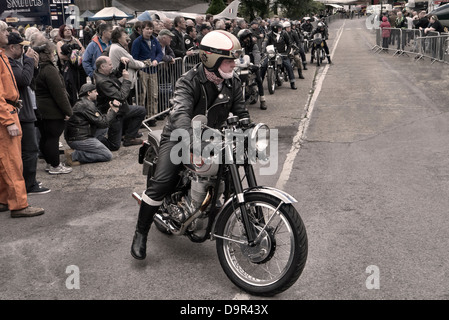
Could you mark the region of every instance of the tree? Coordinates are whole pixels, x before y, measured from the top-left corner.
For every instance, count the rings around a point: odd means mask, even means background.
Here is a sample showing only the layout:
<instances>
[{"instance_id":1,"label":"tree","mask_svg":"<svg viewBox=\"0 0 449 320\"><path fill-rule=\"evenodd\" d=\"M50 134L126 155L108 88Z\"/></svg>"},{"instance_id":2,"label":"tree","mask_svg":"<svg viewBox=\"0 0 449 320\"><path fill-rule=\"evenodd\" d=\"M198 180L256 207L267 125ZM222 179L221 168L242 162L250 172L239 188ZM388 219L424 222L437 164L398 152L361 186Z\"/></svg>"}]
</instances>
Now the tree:
<instances>
[{"instance_id":1,"label":"tree","mask_svg":"<svg viewBox=\"0 0 449 320\"><path fill-rule=\"evenodd\" d=\"M324 5L319 2L311 0L276 0L274 3L277 7L279 9L283 12L283 16L293 19L298 19L303 16L308 15L312 12L316 13L316 12L324 10Z\"/></svg>"},{"instance_id":2,"label":"tree","mask_svg":"<svg viewBox=\"0 0 449 320\"><path fill-rule=\"evenodd\" d=\"M269 6L270 0L241 0L240 9L239 11L242 17L243 17L249 22L253 20L257 17L267 18L269 15Z\"/></svg>"},{"instance_id":3,"label":"tree","mask_svg":"<svg viewBox=\"0 0 449 320\"><path fill-rule=\"evenodd\" d=\"M223 0L212 0L207 11L206 10L206 14L210 14L214 15L222 12L226 7L226 6Z\"/></svg>"}]
</instances>

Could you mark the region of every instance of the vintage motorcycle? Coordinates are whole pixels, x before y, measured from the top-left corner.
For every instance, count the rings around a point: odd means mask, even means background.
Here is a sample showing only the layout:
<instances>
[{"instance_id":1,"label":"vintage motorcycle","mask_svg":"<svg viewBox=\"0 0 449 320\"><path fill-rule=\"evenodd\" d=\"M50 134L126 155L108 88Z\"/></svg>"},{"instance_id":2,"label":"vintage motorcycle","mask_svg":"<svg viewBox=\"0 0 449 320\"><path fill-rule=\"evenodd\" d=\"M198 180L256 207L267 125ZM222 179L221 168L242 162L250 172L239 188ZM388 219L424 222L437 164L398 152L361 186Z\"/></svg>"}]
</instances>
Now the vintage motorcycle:
<instances>
[{"instance_id":1,"label":"vintage motorcycle","mask_svg":"<svg viewBox=\"0 0 449 320\"><path fill-rule=\"evenodd\" d=\"M267 53L265 58L268 59L267 78L267 82L268 90L270 94L274 94L276 86L282 86L283 82L287 81L288 76L282 62L282 55L275 49L274 45L269 45L265 48Z\"/></svg>"},{"instance_id":2,"label":"vintage motorcycle","mask_svg":"<svg viewBox=\"0 0 449 320\"><path fill-rule=\"evenodd\" d=\"M253 71L255 67L250 61L250 57L247 55L245 55L236 60L236 66L234 70L239 77L242 83L242 90L246 105L247 104L254 104L258 101L259 97L259 93L257 84L256 79L256 75Z\"/></svg>"},{"instance_id":3,"label":"vintage motorcycle","mask_svg":"<svg viewBox=\"0 0 449 320\"><path fill-rule=\"evenodd\" d=\"M307 53L309 52L310 44L310 33L306 31L303 31L304 43L303 42L304 46L304 52Z\"/></svg>"},{"instance_id":4,"label":"vintage motorcycle","mask_svg":"<svg viewBox=\"0 0 449 320\"><path fill-rule=\"evenodd\" d=\"M177 186L173 192L165 198L154 218L154 222L158 230L168 235L187 236L192 242L203 242L207 240L216 240L216 248L220 264L227 277L238 287L252 295L271 296L284 291L294 284L301 274L305 266L308 250L308 242L305 226L299 214L293 205L297 201L290 195L283 191L270 187L258 185L253 164L257 161L267 161L270 148L269 128L264 124L253 124L247 119L240 119L231 113L224 126L219 130L207 127L207 117L203 115L195 116L192 121L193 135L193 146L199 139L204 144L213 141L213 152L205 152L207 145L198 156L191 155L190 160L182 165ZM152 131L146 123L150 118L142 123L149 130L148 139L139 150L139 163L143 164L143 174L151 178L157 165L161 131ZM134 192L133 197L140 203L141 197Z\"/></svg>"},{"instance_id":5,"label":"vintage motorcycle","mask_svg":"<svg viewBox=\"0 0 449 320\"><path fill-rule=\"evenodd\" d=\"M324 41L321 33L317 33L314 35L313 42L313 48L311 56L311 63L313 63L313 60L316 59L317 66L320 66L322 62L326 57L326 54L324 48Z\"/></svg>"}]
</instances>

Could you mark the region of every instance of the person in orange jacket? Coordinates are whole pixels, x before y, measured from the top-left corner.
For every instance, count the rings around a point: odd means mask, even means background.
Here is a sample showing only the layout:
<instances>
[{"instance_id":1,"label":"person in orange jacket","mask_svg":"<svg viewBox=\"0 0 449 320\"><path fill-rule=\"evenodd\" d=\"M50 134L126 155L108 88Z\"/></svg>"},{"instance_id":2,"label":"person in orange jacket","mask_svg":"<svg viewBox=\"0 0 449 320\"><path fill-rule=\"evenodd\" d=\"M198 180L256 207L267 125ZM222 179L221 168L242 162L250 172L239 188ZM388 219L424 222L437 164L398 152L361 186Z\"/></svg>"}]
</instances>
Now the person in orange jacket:
<instances>
[{"instance_id":1,"label":"person in orange jacket","mask_svg":"<svg viewBox=\"0 0 449 320\"><path fill-rule=\"evenodd\" d=\"M21 141L22 135L18 112L20 105L18 88L8 58L4 52L4 48L8 43L8 37L9 33L7 30L8 25L4 22L0 20L0 212L11 211L11 217L28 217L40 215L44 213L44 209L29 206L27 199L27 193L25 183L22 172L23 168L21 153Z\"/></svg>"}]
</instances>

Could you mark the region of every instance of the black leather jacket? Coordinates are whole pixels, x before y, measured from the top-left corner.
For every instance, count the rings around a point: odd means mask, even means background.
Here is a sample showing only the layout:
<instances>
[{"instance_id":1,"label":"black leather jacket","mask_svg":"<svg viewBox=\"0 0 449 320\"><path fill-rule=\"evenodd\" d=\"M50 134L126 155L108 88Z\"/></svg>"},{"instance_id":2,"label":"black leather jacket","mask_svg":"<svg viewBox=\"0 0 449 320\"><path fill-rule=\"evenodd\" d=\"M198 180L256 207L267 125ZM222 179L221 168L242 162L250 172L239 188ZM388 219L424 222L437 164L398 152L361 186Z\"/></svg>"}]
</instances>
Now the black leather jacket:
<instances>
[{"instance_id":1,"label":"black leather jacket","mask_svg":"<svg viewBox=\"0 0 449 320\"><path fill-rule=\"evenodd\" d=\"M290 53L292 41L286 31L281 31L281 32L280 36L278 41L277 36L274 32L272 32L268 33L266 40L264 43L263 47L264 51L268 45L274 45L278 52L282 54Z\"/></svg>"},{"instance_id":2,"label":"black leather jacket","mask_svg":"<svg viewBox=\"0 0 449 320\"><path fill-rule=\"evenodd\" d=\"M177 81L173 99L173 108L170 113L166 124L163 131L163 138L169 138L172 131L176 129L183 129L191 132L191 120L195 115L203 114L207 116L208 120L208 126L215 128L219 128L226 120L230 112L242 119L243 118L249 118L249 114L245 106L240 80L236 74L232 79L225 80L221 91L218 90L216 85L206 79L203 63L200 63L185 74Z\"/></svg>"},{"instance_id":3,"label":"black leather jacket","mask_svg":"<svg viewBox=\"0 0 449 320\"><path fill-rule=\"evenodd\" d=\"M122 83L119 79L121 77L124 66L123 64L120 64L118 69L112 71L112 73L108 76L100 73L96 70L94 73L94 77L97 91L98 92L97 103L97 107L102 113L106 113L109 108L109 102L115 100L113 99L120 101L122 104L119 109L118 115L122 115L128 113L129 107L127 101L128 96L130 92L132 85L131 81L123 79Z\"/></svg>"},{"instance_id":4,"label":"black leather jacket","mask_svg":"<svg viewBox=\"0 0 449 320\"><path fill-rule=\"evenodd\" d=\"M324 41L328 39L328 30L325 26L323 29L321 29L317 27L318 28L315 28L311 34L311 38L313 39L313 36L318 33L321 33L322 37Z\"/></svg>"},{"instance_id":5,"label":"black leather jacket","mask_svg":"<svg viewBox=\"0 0 449 320\"><path fill-rule=\"evenodd\" d=\"M115 118L116 114L111 108L105 116L98 110L93 101L90 101L87 97L83 97L77 101L73 108L73 114L66 123L66 127L64 132L64 136L67 141L73 141L84 140L88 138L94 137L97 128L107 128L111 120Z\"/></svg>"}]
</instances>

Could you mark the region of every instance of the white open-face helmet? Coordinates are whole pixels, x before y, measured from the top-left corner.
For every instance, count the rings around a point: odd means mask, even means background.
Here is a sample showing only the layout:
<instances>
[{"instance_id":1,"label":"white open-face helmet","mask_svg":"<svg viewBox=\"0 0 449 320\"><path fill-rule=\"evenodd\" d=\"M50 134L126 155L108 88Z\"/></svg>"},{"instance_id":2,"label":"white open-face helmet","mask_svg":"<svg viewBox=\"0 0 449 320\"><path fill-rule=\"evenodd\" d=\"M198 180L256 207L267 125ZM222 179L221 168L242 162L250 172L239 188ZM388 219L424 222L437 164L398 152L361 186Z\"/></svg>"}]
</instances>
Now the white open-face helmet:
<instances>
[{"instance_id":1,"label":"white open-face helmet","mask_svg":"<svg viewBox=\"0 0 449 320\"><path fill-rule=\"evenodd\" d=\"M203 38L199 46L199 52L200 58L205 67L210 71L216 72L221 63L223 59L235 59L239 58L242 53L242 49L239 40L232 34L228 32L221 30L215 30L206 34Z\"/></svg>"},{"instance_id":2,"label":"white open-face helmet","mask_svg":"<svg viewBox=\"0 0 449 320\"><path fill-rule=\"evenodd\" d=\"M286 20L283 24L283 28L286 28L291 27L291 23L287 21Z\"/></svg>"}]
</instances>

